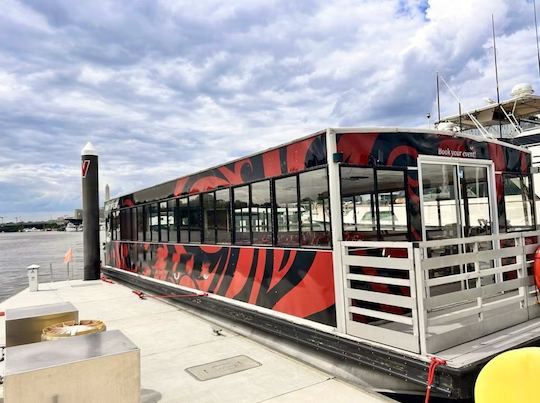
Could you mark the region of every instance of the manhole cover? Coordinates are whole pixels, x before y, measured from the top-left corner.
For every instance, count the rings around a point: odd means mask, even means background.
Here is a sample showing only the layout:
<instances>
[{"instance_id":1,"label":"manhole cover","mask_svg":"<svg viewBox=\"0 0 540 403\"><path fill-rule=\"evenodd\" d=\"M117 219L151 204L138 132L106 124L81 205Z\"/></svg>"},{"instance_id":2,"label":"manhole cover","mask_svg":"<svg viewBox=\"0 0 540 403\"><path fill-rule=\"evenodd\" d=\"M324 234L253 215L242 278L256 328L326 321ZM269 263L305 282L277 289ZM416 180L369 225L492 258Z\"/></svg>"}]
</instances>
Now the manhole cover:
<instances>
[{"instance_id":1,"label":"manhole cover","mask_svg":"<svg viewBox=\"0 0 540 403\"><path fill-rule=\"evenodd\" d=\"M204 381L213 379L239 372L261 366L262 364L244 355L241 355L204 364L188 368L185 370L200 381Z\"/></svg>"}]
</instances>

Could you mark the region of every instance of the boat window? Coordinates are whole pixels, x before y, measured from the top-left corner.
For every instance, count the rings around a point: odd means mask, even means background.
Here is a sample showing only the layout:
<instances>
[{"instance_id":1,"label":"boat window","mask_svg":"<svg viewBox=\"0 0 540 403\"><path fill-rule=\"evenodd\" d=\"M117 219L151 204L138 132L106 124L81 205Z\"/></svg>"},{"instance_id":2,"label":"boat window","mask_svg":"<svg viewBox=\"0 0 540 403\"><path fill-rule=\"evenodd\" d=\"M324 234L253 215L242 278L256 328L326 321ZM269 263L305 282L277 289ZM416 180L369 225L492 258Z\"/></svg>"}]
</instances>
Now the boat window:
<instances>
[{"instance_id":1,"label":"boat window","mask_svg":"<svg viewBox=\"0 0 540 403\"><path fill-rule=\"evenodd\" d=\"M168 211L168 206L167 202L161 202L159 205L159 212L160 216L159 219L160 237L160 241L163 242L168 242L169 240L169 234Z\"/></svg>"},{"instance_id":2,"label":"boat window","mask_svg":"<svg viewBox=\"0 0 540 403\"><path fill-rule=\"evenodd\" d=\"M129 208L120 210L120 239L123 240L130 240L131 238L131 219L130 215L131 210Z\"/></svg>"},{"instance_id":3,"label":"boat window","mask_svg":"<svg viewBox=\"0 0 540 403\"><path fill-rule=\"evenodd\" d=\"M217 234L217 243L230 243L231 241L230 207L230 193L229 189L224 189L216 191L215 195L215 222Z\"/></svg>"},{"instance_id":4,"label":"boat window","mask_svg":"<svg viewBox=\"0 0 540 403\"><path fill-rule=\"evenodd\" d=\"M145 227L145 232L144 239L147 243L148 242L152 240L151 225L151 204L150 206L149 204L144 206Z\"/></svg>"},{"instance_id":5,"label":"boat window","mask_svg":"<svg viewBox=\"0 0 540 403\"><path fill-rule=\"evenodd\" d=\"M189 242L201 242L201 232L202 228L201 221L201 199L200 195L189 196L189 215L188 219L189 231Z\"/></svg>"},{"instance_id":6,"label":"boat window","mask_svg":"<svg viewBox=\"0 0 540 403\"><path fill-rule=\"evenodd\" d=\"M158 242L159 240L159 210L157 202L152 204L148 205L149 209L149 221L148 221L151 231L151 237L150 239L154 242Z\"/></svg>"},{"instance_id":7,"label":"boat window","mask_svg":"<svg viewBox=\"0 0 540 403\"><path fill-rule=\"evenodd\" d=\"M460 203L463 231L465 237L491 234L491 219L488 180L488 168L479 166L458 166L458 175L460 179L461 193Z\"/></svg>"},{"instance_id":8,"label":"boat window","mask_svg":"<svg viewBox=\"0 0 540 403\"><path fill-rule=\"evenodd\" d=\"M379 222L380 239L384 240L403 241L408 239L408 226L405 187L405 177L403 171L389 170L378 170L376 171L377 187L377 202ZM371 210L365 214L372 214Z\"/></svg>"},{"instance_id":9,"label":"boat window","mask_svg":"<svg viewBox=\"0 0 540 403\"><path fill-rule=\"evenodd\" d=\"M203 230L204 242L212 244L216 242L215 225L215 196L214 192L212 192L203 194Z\"/></svg>"},{"instance_id":10,"label":"boat window","mask_svg":"<svg viewBox=\"0 0 540 403\"><path fill-rule=\"evenodd\" d=\"M250 245L250 240L249 199L249 186L242 186L233 189L234 211L235 241L236 244L243 245Z\"/></svg>"},{"instance_id":11,"label":"boat window","mask_svg":"<svg viewBox=\"0 0 540 403\"><path fill-rule=\"evenodd\" d=\"M118 226L119 224L117 219L118 213L118 211L117 210L113 210L111 213L111 236L112 240L118 240Z\"/></svg>"},{"instance_id":12,"label":"boat window","mask_svg":"<svg viewBox=\"0 0 540 403\"><path fill-rule=\"evenodd\" d=\"M458 202L457 171L457 166L453 165L437 164L422 164L423 202L423 217L426 233L426 240L455 238L460 237L460 232L458 210L459 206Z\"/></svg>"},{"instance_id":13,"label":"boat window","mask_svg":"<svg viewBox=\"0 0 540 403\"><path fill-rule=\"evenodd\" d=\"M296 175L284 178L275 180L275 210L277 226L277 244L284 246L299 246L299 218L298 195L298 179Z\"/></svg>"},{"instance_id":14,"label":"boat window","mask_svg":"<svg viewBox=\"0 0 540 403\"><path fill-rule=\"evenodd\" d=\"M254 183L251 186L252 207L251 210L251 220L253 235L253 243L256 244L265 245L272 244L272 208L270 188L270 181L266 180L265 181Z\"/></svg>"},{"instance_id":15,"label":"boat window","mask_svg":"<svg viewBox=\"0 0 540 403\"><path fill-rule=\"evenodd\" d=\"M306 172L299 175L300 186L301 238L302 245L325 246L330 245L330 225L329 202L328 181L326 169L317 169L317 170Z\"/></svg>"},{"instance_id":16,"label":"boat window","mask_svg":"<svg viewBox=\"0 0 540 403\"><path fill-rule=\"evenodd\" d=\"M144 230L145 232L144 225L144 211L143 206L138 206L137 209L137 240L139 241L143 241L144 239Z\"/></svg>"},{"instance_id":17,"label":"boat window","mask_svg":"<svg viewBox=\"0 0 540 403\"><path fill-rule=\"evenodd\" d=\"M533 200L531 182L530 177L516 174L504 174L504 200L506 219L506 232L529 230L534 228L535 224L533 210Z\"/></svg>"},{"instance_id":18,"label":"boat window","mask_svg":"<svg viewBox=\"0 0 540 403\"><path fill-rule=\"evenodd\" d=\"M179 236L179 242L183 242L185 243L189 242L189 219L188 198L186 197L178 200L178 209L179 229L180 227Z\"/></svg>"},{"instance_id":19,"label":"boat window","mask_svg":"<svg viewBox=\"0 0 540 403\"><path fill-rule=\"evenodd\" d=\"M131 239L136 242L138 234L137 219L137 207L132 207L131 210L131 220L132 232L131 230L132 235Z\"/></svg>"},{"instance_id":20,"label":"boat window","mask_svg":"<svg viewBox=\"0 0 540 403\"><path fill-rule=\"evenodd\" d=\"M373 240L378 238L377 233L377 224L375 206L375 189L374 168L342 167L341 172L342 213L343 223L344 240Z\"/></svg>"},{"instance_id":21,"label":"boat window","mask_svg":"<svg viewBox=\"0 0 540 403\"><path fill-rule=\"evenodd\" d=\"M405 189L405 174L403 170L395 170L354 167L341 167L341 176L343 230L344 240L390 240L399 241L408 239L408 220Z\"/></svg>"},{"instance_id":22,"label":"boat window","mask_svg":"<svg viewBox=\"0 0 540 403\"><path fill-rule=\"evenodd\" d=\"M176 219L177 215L177 202L176 198L171 200L168 200L167 204L168 214L167 220L169 233L168 234L168 242L177 242L178 223Z\"/></svg>"}]
</instances>

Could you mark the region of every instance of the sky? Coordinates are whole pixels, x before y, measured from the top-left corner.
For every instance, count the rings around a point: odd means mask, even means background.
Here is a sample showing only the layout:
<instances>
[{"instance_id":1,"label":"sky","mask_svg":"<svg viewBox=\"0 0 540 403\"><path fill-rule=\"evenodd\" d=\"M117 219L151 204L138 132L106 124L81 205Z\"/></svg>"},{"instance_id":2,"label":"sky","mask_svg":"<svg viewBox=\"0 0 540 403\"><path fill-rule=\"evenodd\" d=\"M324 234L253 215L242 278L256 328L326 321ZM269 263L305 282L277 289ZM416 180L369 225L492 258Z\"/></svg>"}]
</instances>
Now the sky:
<instances>
[{"instance_id":1,"label":"sky","mask_svg":"<svg viewBox=\"0 0 540 403\"><path fill-rule=\"evenodd\" d=\"M371 126L428 127L427 113L436 116L435 72L439 72L461 98L465 109L481 106L485 97L496 99L491 23L491 13L495 20L501 99L509 98L511 87L520 82L530 82L538 95L540 89L532 0L338 0L292 1L288 0L106 1L2 0L0 19L0 219L4 221L47 219L68 214L81 207L80 151L89 140L99 152L101 201L105 184L109 184L112 196L121 195L274 146L328 127ZM445 90L441 95L442 116L458 113L456 104Z\"/></svg>"}]
</instances>

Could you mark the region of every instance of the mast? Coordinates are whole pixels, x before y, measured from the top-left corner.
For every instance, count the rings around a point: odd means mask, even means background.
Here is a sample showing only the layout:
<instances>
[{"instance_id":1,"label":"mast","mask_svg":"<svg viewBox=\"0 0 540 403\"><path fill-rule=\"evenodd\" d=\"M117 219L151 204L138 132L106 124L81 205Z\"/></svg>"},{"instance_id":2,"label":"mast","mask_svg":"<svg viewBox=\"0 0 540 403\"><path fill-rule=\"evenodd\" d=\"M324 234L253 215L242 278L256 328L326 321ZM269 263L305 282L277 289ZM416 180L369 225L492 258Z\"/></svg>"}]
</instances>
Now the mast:
<instances>
[{"instance_id":1,"label":"mast","mask_svg":"<svg viewBox=\"0 0 540 403\"><path fill-rule=\"evenodd\" d=\"M439 78L439 74L437 71L436 77L436 81L437 99L437 106L438 118L437 122L440 123L441 118L440 111L440 93Z\"/></svg>"},{"instance_id":2,"label":"mast","mask_svg":"<svg viewBox=\"0 0 540 403\"><path fill-rule=\"evenodd\" d=\"M538 26L537 19L536 6L536 2L537 1L533 0L534 18L535 24L536 40L537 54L539 73L539 77L540 75L540 47L539 43Z\"/></svg>"},{"instance_id":3,"label":"mast","mask_svg":"<svg viewBox=\"0 0 540 403\"><path fill-rule=\"evenodd\" d=\"M497 55L496 45L495 32L494 17L492 13L492 36L493 40L494 58L494 62L495 74L496 82L497 100L497 104L500 109L500 98L499 83L498 76ZM502 137L502 126L499 118L499 133L501 139Z\"/></svg>"}]
</instances>

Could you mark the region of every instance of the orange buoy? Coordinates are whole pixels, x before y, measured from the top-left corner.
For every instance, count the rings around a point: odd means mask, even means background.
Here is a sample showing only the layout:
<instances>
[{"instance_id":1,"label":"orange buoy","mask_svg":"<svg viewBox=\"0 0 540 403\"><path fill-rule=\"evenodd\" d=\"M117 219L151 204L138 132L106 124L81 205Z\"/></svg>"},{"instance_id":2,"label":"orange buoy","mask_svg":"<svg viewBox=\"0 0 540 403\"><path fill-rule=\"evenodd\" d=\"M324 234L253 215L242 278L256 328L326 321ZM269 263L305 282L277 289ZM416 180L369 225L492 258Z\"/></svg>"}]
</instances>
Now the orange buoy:
<instances>
[{"instance_id":1,"label":"orange buoy","mask_svg":"<svg viewBox=\"0 0 540 403\"><path fill-rule=\"evenodd\" d=\"M534 255L533 272L536 286L540 291L540 245L536 250Z\"/></svg>"}]
</instances>

